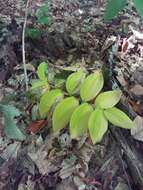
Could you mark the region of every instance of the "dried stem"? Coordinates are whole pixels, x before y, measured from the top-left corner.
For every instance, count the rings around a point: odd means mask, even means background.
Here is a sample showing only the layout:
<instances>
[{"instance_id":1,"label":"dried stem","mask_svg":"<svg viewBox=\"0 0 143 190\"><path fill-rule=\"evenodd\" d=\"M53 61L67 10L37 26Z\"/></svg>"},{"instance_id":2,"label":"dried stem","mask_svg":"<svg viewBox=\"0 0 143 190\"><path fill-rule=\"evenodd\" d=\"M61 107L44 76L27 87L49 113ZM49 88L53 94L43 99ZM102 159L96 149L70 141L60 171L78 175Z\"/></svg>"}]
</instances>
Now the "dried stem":
<instances>
[{"instance_id":1,"label":"dried stem","mask_svg":"<svg viewBox=\"0 0 143 190\"><path fill-rule=\"evenodd\" d=\"M30 0L27 0L25 14L24 22L23 26L22 37L22 57L24 70L24 74L25 80L26 90L28 90L28 78L26 66L26 60L25 56L26 58L25 53L25 34L27 21L28 13L28 11Z\"/></svg>"}]
</instances>

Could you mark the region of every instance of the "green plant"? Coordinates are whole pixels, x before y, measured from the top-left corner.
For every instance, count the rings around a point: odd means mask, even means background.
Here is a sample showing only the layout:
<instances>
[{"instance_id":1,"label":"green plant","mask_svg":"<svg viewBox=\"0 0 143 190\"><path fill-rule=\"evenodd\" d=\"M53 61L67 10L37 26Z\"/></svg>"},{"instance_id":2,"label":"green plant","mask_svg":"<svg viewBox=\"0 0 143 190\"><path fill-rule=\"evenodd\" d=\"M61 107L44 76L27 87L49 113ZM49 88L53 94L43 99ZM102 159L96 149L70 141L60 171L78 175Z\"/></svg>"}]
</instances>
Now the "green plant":
<instances>
[{"instance_id":1,"label":"green plant","mask_svg":"<svg viewBox=\"0 0 143 190\"><path fill-rule=\"evenodd\" d=\"M31 87L26 93L27 98L31 100L34 103L36 103L39 99L43 93L47 92L49 89L49 85L47 77L48 75L47 76L48 70L47 63L43 62L38 66L37 71L38 79L33 79L31 82Z\"/></svg>"},{"instance_id":2,"label":"green plant","mask_svg":"<svg viewBox=\"0 0 143 190\"><path fill-rule=\"evenodd\" d=\"M49 5L46 3L42 5L36 12L36 14L37 22L44 25L49 25Z\"/></svg>"},{"instance_id":3,"label":"green plant","mask_svg":"<svg viewBox=\"0 0 143 190\"><path fill-rule=\"evenodd\" d=\"M39 39L41 36L41 31L39 29L33 28L26 28L26 36L31 38L34 39Z\"/></svg>"},{"instance_id":4,"label":"green plant","mask_svg":"<svg viewBox=\"0 0 143 190\"><path fill-rule=\"evenodd\" d=\"M36 20L36 22L42 26L43 27L49 26L50 21L49 18L49 7L48 3L46 3L44 4L38 8L35 14ZM33 39L37 39L41 37L42 33L42 31L40 29L32 27L27 27L26 32L26 36L31 38Z\"/></svg>"},{"instance_id":5,"label":"green plant","mask_svg":"<svg viewBox=\"0 0 143 190\"><path fill-rule=\"evenodd\" d=\"M38 66L37 73L39 79L33 81L32 84L31 90L38 90L36 89L44 90L44 91L49 88L49 86L47 78L47 72L46 74L47 70L48 72L47 63L43 62Z\"/></svg>"},{"instance_id":6,"label":"green plant","mask_svg":"<svg viewBox=\"0 0 143 190\"><path fill-rule=\"evenodd\" d=\"M39 114L41 118L49 119L49 115L53 116L52 117L52 126L54 133L59 131L67 126L69 126L70 137L76 139L81 137L84 133L89 132L91 139L94 144L102 140L103 136L108 128L108 122L110 122L115 126L124 128L128 129L132 128L134 124L128 116L123 112L117 108L114 107L120 100L122 94L119 89L105 92L101 92L104 82L102 72L98 70L88 75L84 70L80 70L69 75L65 83L66 91L61 91L61 89L54 89L48 90L41 95L39 102ZM44 73L46 68L45 63L41 63L38 69L37 73L40 79L47 82L47 78Z\"/></svg>"},{"instance_id":7,"label":"green plant","mask_svg":"<svg viewBox=\"0 0 143 190\"><path fill-rule=\"evenodd\" d=\"M107 21L112 19L113 17L117 15L119 11L121 11L124 7L125 9L126 3L127 5L127 0L107 0L107 3L105 12L104 17L106 21L107 19ZM132 0L134 5L134 6L141 17L143 17L143 1L141 0Z\"/></svg>"}]
</instances>

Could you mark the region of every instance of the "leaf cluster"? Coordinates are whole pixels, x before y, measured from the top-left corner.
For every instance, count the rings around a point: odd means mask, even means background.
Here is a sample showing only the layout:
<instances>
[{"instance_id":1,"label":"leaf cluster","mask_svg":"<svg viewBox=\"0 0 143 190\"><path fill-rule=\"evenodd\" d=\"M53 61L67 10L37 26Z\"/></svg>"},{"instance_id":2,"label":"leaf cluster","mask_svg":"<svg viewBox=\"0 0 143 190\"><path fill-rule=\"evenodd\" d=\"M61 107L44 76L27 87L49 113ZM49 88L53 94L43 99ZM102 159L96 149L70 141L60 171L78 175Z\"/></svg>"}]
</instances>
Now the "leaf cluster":
<instances>
[{"instance_id":1,"label":"leaf cluster","mask_svg":"<svg viewBox=\"0 0 143 190\"><path fill-rule=\"evenodd\" d=\"M120 90L118 89L105 92L101 92L103 88L104 84L104 80L102 72L98 70L88 75L84 70L81 69L71 74L70 74L65 82L65 87L66 91L62 91L61 89L53 88L43 93L40 99L38 107L39 113L41 119L50 118L47 116L52 115L52 127L54 132L58 132L65 127L69 126L69 130L71 138L77 139L84 135L85 133L89 133L89 135L93 143L94 144L101 141L108 128L108 124L109 122L118 127L129 129L133 127L133 123L129 117L123 112L114 106L120 101L120 99L122 94ZM37 72L40 80L45 80L46 75L45 74L45 64L41 63L38 68Z\"/></svg>"}]
</instances>

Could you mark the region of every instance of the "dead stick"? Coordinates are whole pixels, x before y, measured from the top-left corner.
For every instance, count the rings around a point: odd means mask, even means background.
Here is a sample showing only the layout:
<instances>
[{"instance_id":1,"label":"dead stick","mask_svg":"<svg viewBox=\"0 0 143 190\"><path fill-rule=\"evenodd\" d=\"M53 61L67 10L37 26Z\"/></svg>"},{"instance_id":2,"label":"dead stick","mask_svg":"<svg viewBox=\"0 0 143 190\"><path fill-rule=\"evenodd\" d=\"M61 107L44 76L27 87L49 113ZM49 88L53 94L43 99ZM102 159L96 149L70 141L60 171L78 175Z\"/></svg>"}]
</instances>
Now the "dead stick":
<instances>
[{"instance_id":1,"label":"dead stick","mask_svg":"<svg viewBox=\"0 0 143 190\"><path fill-rule=\"evenodd\" d=\"M28 9L30 1L31 0L27 0L25 14L24 22L23 26L22 37L22 56L24 71L24 76L25 80L26 90L28 90L28 78L26 66L26 60L25 56L26 58L25 53L25 36L26 26L28 14Z\"/></svg>"}]
</instances>

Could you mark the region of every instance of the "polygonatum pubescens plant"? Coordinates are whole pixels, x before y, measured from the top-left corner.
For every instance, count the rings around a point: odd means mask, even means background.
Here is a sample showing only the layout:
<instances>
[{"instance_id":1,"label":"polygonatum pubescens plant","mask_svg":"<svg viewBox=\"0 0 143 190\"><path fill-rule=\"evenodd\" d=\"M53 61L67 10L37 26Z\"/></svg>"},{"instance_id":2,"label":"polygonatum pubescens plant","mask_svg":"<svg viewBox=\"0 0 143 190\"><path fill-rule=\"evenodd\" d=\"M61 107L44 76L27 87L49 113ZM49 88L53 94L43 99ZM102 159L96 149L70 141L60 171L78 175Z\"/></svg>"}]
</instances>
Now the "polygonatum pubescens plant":
<instances>
[{"instance_id":1,"label":"polygonatum pubescens plant","mask_svg":"<svg viewBox=\"0 0 143 190\"><path fill-rule=\"evenodd\" d=\"M69 132L72 139L77 139L86 133L88 133L93 143L94 144L101 141L108 128L108 124L109 122L118 127L129 129L133 127L133 122L124 112L114 106L120 101L122 93L120 89L112 90L104 92L102 91L104 84L104 80L102 72L103 71L97 70L90 74L87 74L85 70L79 69L79 70L69 75L65 82L65 92L60 89L56 89L52 88L43 93L40 99L38 107L40 118L45 119L50 115L52 115L52 127L54 132L57 132L66 127L69 127ZM43 62L38 68L38 74L40 81L45 80L45 76L44 71L45 67Z\"/></svg>"}]
</instances>

